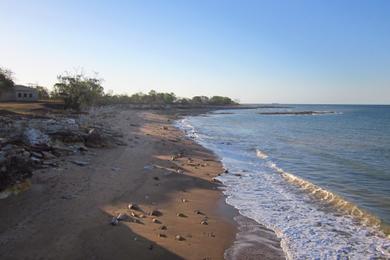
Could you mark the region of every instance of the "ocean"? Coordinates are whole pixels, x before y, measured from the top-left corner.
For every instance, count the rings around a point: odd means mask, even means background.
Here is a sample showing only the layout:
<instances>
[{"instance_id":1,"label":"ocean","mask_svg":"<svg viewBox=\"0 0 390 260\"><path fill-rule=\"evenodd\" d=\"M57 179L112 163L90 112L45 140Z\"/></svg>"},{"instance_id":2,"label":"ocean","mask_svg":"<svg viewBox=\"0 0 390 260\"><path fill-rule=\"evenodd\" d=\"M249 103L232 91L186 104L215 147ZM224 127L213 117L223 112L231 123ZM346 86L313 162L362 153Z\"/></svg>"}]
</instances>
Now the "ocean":
<instances>
[{"instance_id":1,"label":"ocean","mask_svg":"<svg viewBox=\"0 0 390 260\"><path fill-rule=\"evenodd\" d=\"M198 116L188 116L178 121L177 126L185 131L187 135L215 153L222 161L228 172L218 178L225 186L224 191L227 203L238 209L241 214L252 219L274 231L281 240L281 245L288 259L390 259L390 240L389 236L390 214L390 106L348 105L279 105L273 108L267 107L253 109L221 110Z\"/></svg>"}]
</instances>

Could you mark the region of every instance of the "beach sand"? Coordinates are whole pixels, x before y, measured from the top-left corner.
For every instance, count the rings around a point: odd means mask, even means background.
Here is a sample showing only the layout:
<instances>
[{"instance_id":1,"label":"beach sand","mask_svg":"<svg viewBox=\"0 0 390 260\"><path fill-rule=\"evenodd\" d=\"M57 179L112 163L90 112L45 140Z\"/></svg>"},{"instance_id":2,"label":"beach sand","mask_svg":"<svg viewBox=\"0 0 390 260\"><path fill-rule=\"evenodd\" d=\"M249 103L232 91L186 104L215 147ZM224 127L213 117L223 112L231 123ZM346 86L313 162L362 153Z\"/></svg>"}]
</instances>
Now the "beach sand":
<instances>
[{"instance_id":1,"label":"beach sand","mask_svg":"<svg viewBox=\"0 0 390 260\"><path fill-rule=\"evenodd\" d=\"M0 201L0 259L223 259L225 250L229 249L226 257L234 259L283 259L283 254L279 246L279 242L274 233L254 222L239 216L236 210L226 204L221 189L222 185L212 180L224 171L222 165L212 153L186 137L171 124L178 116L177 111L172 112L111 109L99 112L95 119L110 125L124 134L124 140L128 145L101 149L90 149L85 155L65 158L60 167L40 170L36 171L31 180L31 188L27 191ZM125 214L116 226L110 224L111 220L119 214ZM87 161L87 165L81 166L71 163L72 159ZM127 209L130 203L137 204L139 208L133 210ZM157 216L149 216L154 210ZM234 242L238 231L238 239ZM263 238L258 240L252 237Z\"/></svg>"}]
</instances>

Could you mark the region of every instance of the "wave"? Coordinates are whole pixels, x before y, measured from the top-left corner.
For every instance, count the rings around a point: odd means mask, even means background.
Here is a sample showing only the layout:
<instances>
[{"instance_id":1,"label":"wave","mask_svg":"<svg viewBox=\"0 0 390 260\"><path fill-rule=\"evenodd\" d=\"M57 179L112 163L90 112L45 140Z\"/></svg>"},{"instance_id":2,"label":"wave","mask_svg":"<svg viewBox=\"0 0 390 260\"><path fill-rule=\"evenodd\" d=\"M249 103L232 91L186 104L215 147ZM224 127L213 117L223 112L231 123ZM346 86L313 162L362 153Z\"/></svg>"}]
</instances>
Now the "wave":
<instances>
[{"instance_id":1,"label":"wave","mask_svg":"<svg viewBox=\"0 0 390 260\"><path fill-rule=\"evenodd\" d=\"M256 156L261 159L267 159L268 157L268 155L264 152L258 149L256 149Z\"/></svg>"},{"instance_id":2,"label":"wave","mask_svg":"<svg viewBox=\"0 0 390 260\"><path fill-rule=\"evenodd\" d=\"M287 182L293 184L297 186L302 190L310 194L314 197L319 200L323 203L330 206L343 213L351 216L363 224L372 226L380 228L381 222L379 218L368 212L360 208L356 205L346 200L340 196L308 181L295 175L285 171L281 168L277 167L275 163L268 162L268 166L272 169L279 173Z\"/></svg>"},{"instance_id":3,"label":"wave","mask_svg":"<svg viewBox=\"0 0 390 260\"><path fill-rule=\"evenodd\" d=\"M256 114L263 115L325 115L340 114L339 112L331 111L276 111L272 112L259 112Z\"/></svg>"}]
</instances>

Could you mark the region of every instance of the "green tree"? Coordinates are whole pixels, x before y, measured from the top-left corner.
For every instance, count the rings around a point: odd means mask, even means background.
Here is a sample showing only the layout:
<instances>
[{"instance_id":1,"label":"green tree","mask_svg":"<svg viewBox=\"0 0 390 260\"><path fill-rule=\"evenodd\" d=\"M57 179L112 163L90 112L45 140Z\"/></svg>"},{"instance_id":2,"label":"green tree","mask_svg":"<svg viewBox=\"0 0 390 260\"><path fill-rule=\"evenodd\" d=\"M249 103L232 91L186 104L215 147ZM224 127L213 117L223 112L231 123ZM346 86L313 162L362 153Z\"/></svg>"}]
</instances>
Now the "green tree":
<instances>
[{"instance_id":1,"label":"green tree","mask_svg":"<svg viewBox=\"0 0 390 260\"><path fill-rule=\"evenodd\" d=\"M65 109L69 108L79 110L87 106L90 106L96 103L99 99L103 97L104 90L101 84L102 83L102 79L92 77L88 77L81 73L71 75L59 75L57 78L59 82L54 85L54 89L53 93L55 97L59 97L64 99L65 105Z\"/></svg>"},{"instance_id":2,"label":"green tree","mask_svg":"<svg viewBox=\"0 0 390 260\"><path fill-rule=\"evenodd\" d=\"M33 86L32 87L36 90L38 94L38 98L41 99L48 99L50 98L49 91L46 87L41 86L37 85Z\"/></svg>"},{"instance_id":3,"label":"green tree","mask_svg":"<svg viewBox=\"0 0 390 260\"><path fill-rule=\"evenodd\" d=\"M13 74L11 70L3 68L0 68L0 93L8 90L14 87L14 82L12 76Z\"/></svg>"},{"instance_id":4,"label":"green tree","mask_svg":"<svg viewBox=\"0 0 390 260\"><path fill-rule=\"evenodd\" d=\"M231 99L227 97L219 96L214 96L210 98L209 103L211 105L235 105L236 103Z\"/></svg>"}]
</instances>

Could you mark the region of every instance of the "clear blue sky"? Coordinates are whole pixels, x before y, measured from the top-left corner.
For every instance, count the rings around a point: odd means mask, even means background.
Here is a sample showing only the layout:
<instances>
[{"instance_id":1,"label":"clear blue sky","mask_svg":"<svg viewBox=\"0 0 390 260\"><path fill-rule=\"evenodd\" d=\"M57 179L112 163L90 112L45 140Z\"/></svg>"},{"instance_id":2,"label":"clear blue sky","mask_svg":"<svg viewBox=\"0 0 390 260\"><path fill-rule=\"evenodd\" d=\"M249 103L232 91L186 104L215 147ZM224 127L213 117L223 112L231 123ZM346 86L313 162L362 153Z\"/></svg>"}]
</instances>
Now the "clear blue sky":
<instances>
[{"instance_id":1,"label":"clear blue sky","mask_svg":"<svg viewBox=\"0 0 390 260\"><path fill-rule=\"evenodd\" d=\"M89 73L97 71L104 80L104 87L118 93L146 92L151 89L174 92L180 96L207 95L225 95L239 99L243 102L318 103L375 103L390 104L390 0L320 0L218 1L214 0L116 1L36 1L0 0L0 66L9 68L14 71L17 83L36 83L51 87L60 73L80 67Z\"/></svg>"}]
</instances>

